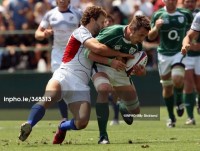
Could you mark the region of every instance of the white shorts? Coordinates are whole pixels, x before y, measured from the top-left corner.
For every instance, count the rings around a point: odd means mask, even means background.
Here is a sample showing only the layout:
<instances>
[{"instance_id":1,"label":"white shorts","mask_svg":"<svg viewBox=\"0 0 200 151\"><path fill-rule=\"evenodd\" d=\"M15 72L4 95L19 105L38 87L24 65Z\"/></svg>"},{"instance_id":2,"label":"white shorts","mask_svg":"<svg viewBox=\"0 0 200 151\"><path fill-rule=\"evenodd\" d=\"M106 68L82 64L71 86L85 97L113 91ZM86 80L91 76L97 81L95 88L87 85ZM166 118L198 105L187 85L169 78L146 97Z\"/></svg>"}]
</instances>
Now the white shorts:
<instances>
[{"instance_id":1,"label":"white shorts","mask_svg":"<svg viewBox=\"0 0 200 151\"><path fill-rule=\"evenodd\" d=\"M56 80L60 83L62 92L62 94L61 94L64 101L68 104L75 102L82 101L88 101L90 104L90 89L88 85L81 79L78 76L74 75L72 71L69 70L71 69L66 69L58 68L54 73L52 77L52 79Z\"/></svg>"},{"instance_id":2,"label":"white shorts","mask_svg":"<svg viewBox=\"0 0 200 151\"><path fill-rule=\"evenodd\" d=\"M193 69L195 74L198 75L200 75L200 56L196 56L190 57L192 56L187 56L183 59L183 63L185 64L185 70L189 70Z\"/></svg>"},{"instance_id":3,"label":"white shorts","mask_svg":"<svg viewBox=\"0 0 200 151\"><path fill-rule=\"evenodd\" d=\"M162 76L167 74L171 72L171 68L174 64L178 63L182 63L183 56L180 51L179 53L178 53L173 56L167 56L163 55L158 52L158 66L159 74Z\"/></svg>"},{"instance_id":4,"label":"white shorts","mask_svg":"<svg viewBox=\"0 0 200 151\"><path fill-rule=\"evenodd\" d=\"M109 78L110 84L113 86L124 86L131 85L131 83L129 77L128 77L126 72L124 71L119 71L119 72L113 68L103 65L99 64L96 64L97 68L97 72L103 72L107 74ZM95 69L93 69L93 76L96 72Z\"/></svg>"}]
</instances>

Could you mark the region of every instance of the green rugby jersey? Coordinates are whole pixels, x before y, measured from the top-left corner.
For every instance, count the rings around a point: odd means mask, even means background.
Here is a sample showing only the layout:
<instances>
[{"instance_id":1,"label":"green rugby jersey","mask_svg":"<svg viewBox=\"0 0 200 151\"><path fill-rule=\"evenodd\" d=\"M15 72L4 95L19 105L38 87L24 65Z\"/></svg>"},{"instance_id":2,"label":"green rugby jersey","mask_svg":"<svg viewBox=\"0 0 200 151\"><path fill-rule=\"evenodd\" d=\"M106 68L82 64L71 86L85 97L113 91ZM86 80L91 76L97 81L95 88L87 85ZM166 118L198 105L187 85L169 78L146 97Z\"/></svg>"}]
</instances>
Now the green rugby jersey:
<instances>
[{"instance_id":1,"label":"green rugby jersey","mask_svg":"<svg viewBox=\"0 0 200 151\"><path fill-rule=\"evenodd\" d=\"M170 13L167 12L165 7L158 10L158 11L153 14L151 21L151 27L153 28L155 25L156 20L160 18L164 20L164 24L161 27L159 31L159 38L160 42L157 50L158 52L164 55L171 56L175 55L176 53L180 52L182 45L182 41L186 34L186 32L190 27L193 17L191 12L185 9L181 8L177 8L175 12L170 14Z\"/></svg>"},{"instance_id":2,"label":"green rugby jersey","mask_svg":"<svg viewBox=\"0 0 200 151\"><path fill-rule=\"evenodd\" d=\"M97 37L96 37L99 42L104 44L109 47L117 51L118 51L129 54L133 54L138 51L141 51L142 49L142 45L141 43L133 45L130 41L126 40L124 36L124 31L127 26L128 25L114 25L105 28L101 30Z\"/></svg>"},{"instance_id":3,"label":"green rugby jersey","mask_svg":"<svg viewBox=\"0 0 200 151\"><path fill-rule=\"evenodd\" d=\"M192 57L193 56L200 56L200 51L188 51L187 54L187 55ZM200 13L200 9L196 9L192 12L193 16L194 18L199 11ZM200 35L197 40L195 41L199 43L200 43ZM198 49L200 50L200 48Z\"/></svg>"}]
</instances>

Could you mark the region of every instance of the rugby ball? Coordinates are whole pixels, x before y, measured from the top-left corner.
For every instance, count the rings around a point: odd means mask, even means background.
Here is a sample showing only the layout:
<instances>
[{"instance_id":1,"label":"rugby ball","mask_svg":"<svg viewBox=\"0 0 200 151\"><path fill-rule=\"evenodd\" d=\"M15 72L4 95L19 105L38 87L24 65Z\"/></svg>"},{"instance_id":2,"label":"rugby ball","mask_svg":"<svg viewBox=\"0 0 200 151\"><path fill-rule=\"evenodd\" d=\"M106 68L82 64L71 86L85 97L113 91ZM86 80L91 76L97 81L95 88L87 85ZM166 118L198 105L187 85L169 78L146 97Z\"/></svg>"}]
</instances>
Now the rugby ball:
<instances>
[{"instance_id":1,"label":"rugby ball","mask_svg":"<svg viewBox=\"0 0 200 151\"><path fill-rule=\"evenodd\" d=\"M126 63L126 71L128 76L130 75L132 71L134 66L137 65L141 65L145 67L147 63L148 59L148 57L145 51L139 51L133 54L134 58L128 59Z\"/></svg>"}]
</instances>

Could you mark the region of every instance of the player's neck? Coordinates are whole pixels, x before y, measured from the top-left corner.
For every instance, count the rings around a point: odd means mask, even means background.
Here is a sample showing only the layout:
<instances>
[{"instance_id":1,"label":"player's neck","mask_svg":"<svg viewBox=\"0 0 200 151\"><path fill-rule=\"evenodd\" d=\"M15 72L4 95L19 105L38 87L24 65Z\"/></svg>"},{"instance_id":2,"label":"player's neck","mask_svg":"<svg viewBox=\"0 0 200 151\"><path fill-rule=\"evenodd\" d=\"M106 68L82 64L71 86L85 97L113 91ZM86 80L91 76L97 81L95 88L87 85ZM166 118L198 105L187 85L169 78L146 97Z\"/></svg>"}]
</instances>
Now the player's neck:
<instances>
[{"instance_id":1,"label":"player's neck","mask_svg":"<svg viewBox=\"0 0 200 151\"><path fill-rule=\"evenodd\" d=\"M124 36L126 40L130 40L129 36L131 32L128 26L127 26L124 31Z\"/></svg>"}]
</instances>

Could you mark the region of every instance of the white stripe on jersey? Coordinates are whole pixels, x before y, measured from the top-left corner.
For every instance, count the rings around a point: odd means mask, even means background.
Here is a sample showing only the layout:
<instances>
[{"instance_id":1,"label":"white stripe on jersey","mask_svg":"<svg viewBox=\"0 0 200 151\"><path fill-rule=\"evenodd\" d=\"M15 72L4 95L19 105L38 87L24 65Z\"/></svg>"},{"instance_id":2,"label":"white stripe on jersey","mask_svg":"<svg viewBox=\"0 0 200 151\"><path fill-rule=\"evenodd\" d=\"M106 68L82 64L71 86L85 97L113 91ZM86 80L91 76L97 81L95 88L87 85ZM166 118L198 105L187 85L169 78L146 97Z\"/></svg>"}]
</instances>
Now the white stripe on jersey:
<instances>
[{"instance_id":1,"label":"white stripe on jersey","mask_svg":"<svg viewBox=\"0 0 200 151\"><path fill-rule=\"evenodd\" d=\"M83 45L84 42L88 39L93 38L91 33L83 26L81 26L73 32L69 40L64 53L62 61L61 68L66 68L71 70L75 74L88 83L90 79L90 75L92 64L90 60L84 56L84 52L85 48Z\"/></svg>"}]
</instances>

